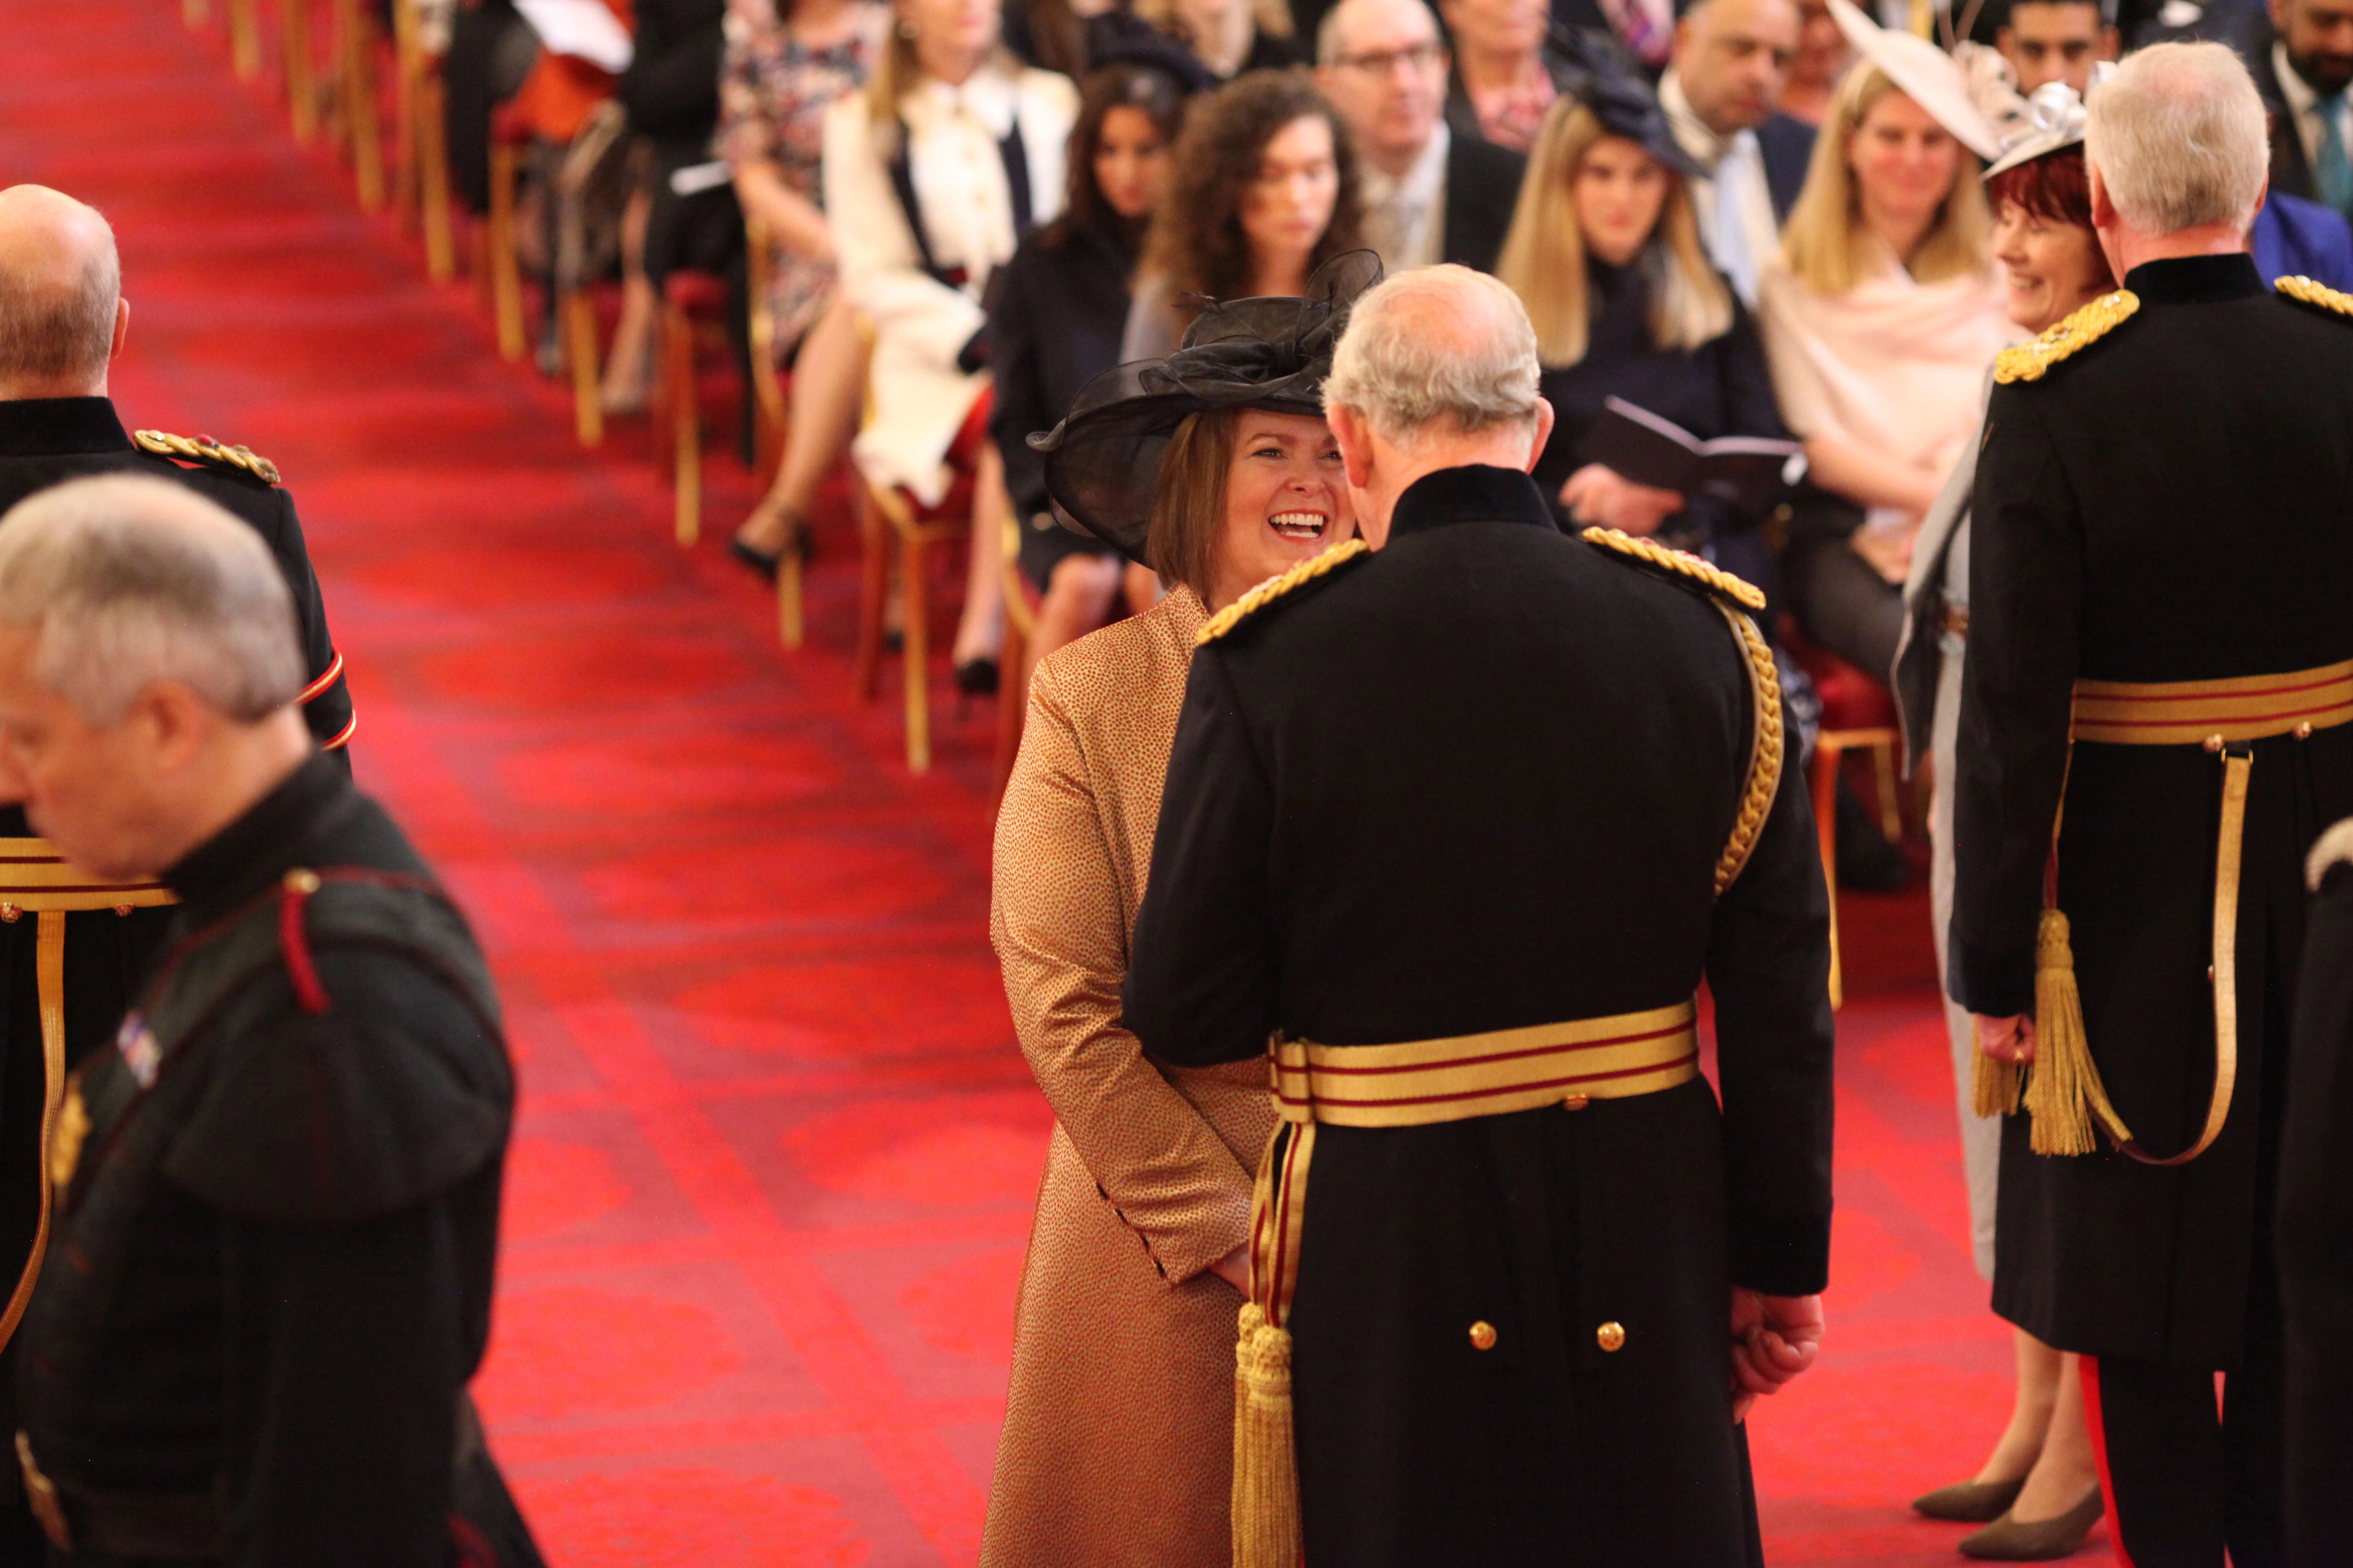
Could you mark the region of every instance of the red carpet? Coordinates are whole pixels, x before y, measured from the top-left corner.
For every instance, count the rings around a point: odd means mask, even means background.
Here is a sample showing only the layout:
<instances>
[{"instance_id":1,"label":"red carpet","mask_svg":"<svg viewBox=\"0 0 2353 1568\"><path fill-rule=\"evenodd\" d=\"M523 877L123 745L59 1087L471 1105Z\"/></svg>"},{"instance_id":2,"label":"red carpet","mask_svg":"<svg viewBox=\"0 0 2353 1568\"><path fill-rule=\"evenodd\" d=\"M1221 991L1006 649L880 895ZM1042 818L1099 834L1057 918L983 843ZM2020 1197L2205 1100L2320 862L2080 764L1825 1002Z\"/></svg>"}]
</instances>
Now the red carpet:
<instances>
[{"instance_id":1,"label":"red carpet","mask_svg":"<svg viewBox=\"0 0 2353 1568\"><path fill-rule=\"evenodd\" d=\"M357 765L450 879L493 952L523 1080L496 1343L479 1389L501 1454L558 1568L970 1563L975 1559L1008 1363L1014 1288L1049 1121L1013 1043L987 940L987 712L956 719L943 679L941 769L922 781L904 773L895 707L848 696L854 548L836 518L813 580L811 649L788 658L775 646L769 602L715 547L677 552L638 422L622 421L604 453L579 452L558 390L498 358L468 287L427 285L415 242L358 211L326 153L295 150L267 92L233 82L217 30L188 36L171 0L0 0L11 59L0 109L0 184L37 179L100 204L121 237L133 334L114 387L129 422L246 443L278 461L301 506L360 708ZM1769 1554L1776 1563L1948 1564L1959 1530L1912 1521L1903 1500L1970 1471L2006 1412L2008 1345L1968 1266L1945 1047L1934 1005L1922 899L1847 903L1852 1004L1842 1017L1839 1226L1828 1359L1755 1420ZM713 534L749 505L748 482L724 458L712 463Z\"/></svg>"}]
</instances>

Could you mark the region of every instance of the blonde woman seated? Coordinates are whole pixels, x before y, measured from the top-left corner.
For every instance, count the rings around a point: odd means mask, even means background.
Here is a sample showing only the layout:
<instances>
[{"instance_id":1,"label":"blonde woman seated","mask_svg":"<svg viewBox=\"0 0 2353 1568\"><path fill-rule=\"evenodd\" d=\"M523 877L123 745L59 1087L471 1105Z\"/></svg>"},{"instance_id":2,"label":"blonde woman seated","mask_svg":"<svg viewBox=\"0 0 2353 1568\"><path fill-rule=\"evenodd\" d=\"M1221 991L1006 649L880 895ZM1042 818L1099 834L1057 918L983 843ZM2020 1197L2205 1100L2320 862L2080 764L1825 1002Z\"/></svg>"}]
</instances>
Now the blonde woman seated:
<instances>
[{"instance_id":1,"label":"blonde woman seated","mask_svg":"<svg viewBox=\"0 0 2353 1568\"><path fill-rule=\"evenodd\" d=\"M1798 506L1781 565L1781 584L1799 625L1810 639L1883 679L1889 678L1903 622L1901 594L1915 533L1975 428L1986 371L1997 351L2015 336L1992 277L1988 205L1979 185L1978 157L1994 154L1994 132L1970 100L1957 67L1925 38L1881 30L1843 0L1830 2L1861 55L1841 81L1778 255L1760 273L1759 316L1784 419L1805 444L1816 494Z\"/></svg>"},{"instance_id":2,"label":"blonde woman seated","mask_svg":"<svg viewBox=\"0 0 2353 1568\"><path fill-rule=\"evenodd\" d=\"M1095 1568L1223 1568L1229 1563L1234 1321L1248 1281L1244 1251L1254 1169L1275 1121L1261 1063L1166 1072L1148 1062L1121 1022L1121 989L1197 630L1255 584L1354 535L1349 488L1321 411L1321 387L1348 303L1379 274L1368 251L1319 273L1310 299L1242 300L1206 313L1178 354L1099 375L1045 445L1048 487L1065 510L1171 585L1155 608L1071 643L1040 661L1031 685L1028 725L997 825L992 930L1020 1044L1057 1117L1019 1296L1012 1375L980 1560L986 1568L1062 1563Z\"/></svg>"},{"instance_id":3,"label":"blonde woman seated","mask_svg":"<svg viewBox=\"0 0 2353 1568\"><path fill-rule=\"evenodd\" d=\"M1705 440L1733 435L1786 439L1755 325L1705 254L1684 180L1692 169L1648 84L1606 59L1588 59L1579 68L1599 68L1549 110L1539 132L1496 275L1520 296L1536 330L1543 368L1539 385L1556 419L1533 476L1567 521L1615 528L1708 555L1745 578L1763 584L1771 563L1753 515L1717 497L1684 495L1640 484L1581 456L1585 440L1613 395L1672 422Z\"/></svg>"},{"instance_id":4,"label":"blonde woman seated","mask_svg":"<svg viewBox=\"0 0 2353 1568\"><path fill-rule=\"evenodd\" d=\"M956 464L977 469L967 590L953 654L960 686L992 691L1002 625L1000 549L1008 507L1000 459L987 437L988 379L984 363L984 289L1026 231L1058 216L1065 189L1064 153L1079 102L1069 78L1021 66L1000 44L998 0L897 0L895 27L864 90L836 100L823 119L822 184L844 300L871 324L875 338L869 373L876 414L851 443L852 458L870 482L903 489L926 506L944 499Z\"/></svg>"}]
</instances>

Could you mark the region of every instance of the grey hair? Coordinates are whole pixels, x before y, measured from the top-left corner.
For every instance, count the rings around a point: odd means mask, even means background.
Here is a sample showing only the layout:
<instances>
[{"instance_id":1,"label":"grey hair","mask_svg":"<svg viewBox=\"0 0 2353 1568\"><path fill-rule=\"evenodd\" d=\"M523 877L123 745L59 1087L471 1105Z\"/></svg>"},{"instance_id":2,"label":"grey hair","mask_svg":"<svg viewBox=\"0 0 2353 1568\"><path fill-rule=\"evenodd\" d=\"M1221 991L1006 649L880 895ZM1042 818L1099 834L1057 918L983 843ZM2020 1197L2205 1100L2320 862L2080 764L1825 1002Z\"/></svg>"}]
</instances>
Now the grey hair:
<instances>
[{"instance_id":1,"label":"grey hair","mask_svg":"<svg viewBox=\"0 0 2353 1568\"><path fill-rule=\"evenodd\" d=\"M256 531L217 505L182 486L152 477L110 476L80 479L36 494L0 517L0 626L36 634L35 678L71 703L85 722L100 728L119 721L141 692L158 680L177 680L238 722L255 722L296 700L306 675L290 592L269 551Z\"/></svg>"},{"instance_id":2,"label":"grey hair","mask_svg":"<svg viewBox=\"0 0 2353 1568\"><path fill-rule=\"evenodd\" d=\"M1345 26L1344 16L1352 6L1366 4L1370 0L1339 0L1324 13L1318 26L1315 37L1316 65L1330 68L1339 64L1339 37ZM1426 0L1412 0L1430 20L1433 35L1443 47L1447 35L1436 13Z\"/></svg>"},{"instance_id":3,"label":"grey hair","mask_svg":"<svg viewBox=\"0 0 2353 1568\"><path fill-rule=\"evenodd\" d=\"M2160 235L2220 224L2250 225L2263 195L2269 161L2268 118L2247 68L2228 47L2214 43L2166 43L2135 52L2089 96L2085 154L2124 221L2145 234Z\"/></svg>"},{"instance_id":4,"label":"grey hair","mask_svg":"<svg viewBox=\"0 0 2353 1568\"><path fill-rule=\"evenodd\" d=\"M111 226L93 207L88 213L104 233L105 243L93 247L70 290L62 291L26 286L26 279L0 275L0 378L44 380L93 374L104 369L111 355L121 284L120 261Z\"/></svg>"},{"instance_id":5,"label":"grey hair","mask_svg":"<svg viewBox=\"0 0 2353 1568\"><path fill-rule=\"evenodd\" d=\"M1385 441L1411 450L1429 433L1478 434L1508 425L1533 426L1540 408L1537 341L1519 298L1496 279L1463 267L1443 264L1391 276L1357 299L1323 392L1326 410L1345 406L1364 416Z\"/></svg>"}]
</instances>

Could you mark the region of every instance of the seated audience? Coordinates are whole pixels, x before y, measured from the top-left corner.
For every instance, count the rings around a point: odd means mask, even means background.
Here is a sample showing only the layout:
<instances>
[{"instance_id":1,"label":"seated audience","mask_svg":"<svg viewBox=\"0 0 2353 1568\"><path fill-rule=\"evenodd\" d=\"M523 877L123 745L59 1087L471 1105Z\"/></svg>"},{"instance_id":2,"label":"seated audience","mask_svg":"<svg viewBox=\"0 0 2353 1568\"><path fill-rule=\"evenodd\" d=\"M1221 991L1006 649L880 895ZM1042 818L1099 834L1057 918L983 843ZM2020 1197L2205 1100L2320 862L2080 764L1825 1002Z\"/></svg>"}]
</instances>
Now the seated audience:
<instances>
[{"instance_id":1,"label":"seated audience","mask_svg":"<svg viewBox=\"0 0 2353 1568\"><path fill-rule=\"evenodd\" d=\"M1556 28L1572 36L1595 31L1606 32L1639 61L1644 72L1654 78L1670 58L1677 10L1675 0L1551 0L1552 16Z\"/></svg>"},{"instance_id":2,"label":"seated audience","mask_svg":"<svg viewBox=\"0 0 2353 1568\"><path fill-rule=\"evenodd\" d=\"M2018 92L2030 97L2048 82L2063 82L2079 95L2089 90L2094 64L2117 58L2120 35L2113 23L2113 0L2012 0L1996 33L1996 48L2010 65Z\"/></svg>"},{"instance_id":3,"label":"seated audience","mask_svg":"<svg viewBox=\"0 0 2353 1568\"><path fill-rule=\"evenodd\" d=\"M995 391L991 424L1020 537L1019 564L1042 595L1029 654L1034 661L1103 624L1122 580L1121 561L1112 545L1059 525L1045 489L1044 458L1028 446L1028 436L1057 426L1088 381L1116 364L1128 310L1130 281L1151 217L1164 193L1185 102L1176 82L1152 67L1124 64L1107 67L1087 79L1067 159L1069 187L1062 216L1024 241L1003 270L989 321Z\"/></svg>"},{"instance_id":4,"label":"seated audience","mask_svg":"<svg viewBox=\"0 0 2353 1568\"><path fill-rule=\"evenodd\" d=\"M2344 41L2349 18L2337 0L2274 0L2271 10L2276 33L2253 50L2248 63L2271 119L2272 153L2269 191L2315 200L2343 216L2353 216L2353 160L2348 160L2348 135L2353 135L2346 91L2353 83L2353 48Z\"/></svg>"},{"instance_id":5,"label":"seated audience","mask_svg":"<svg viewBox=\"0 0 2353 1568\"><path fill-rule=\"evenodd\" d=\"M1799 45L1784 83L1778 105L1780 112L1809 126L1819 127L1828 114L1831 97L1852 58L1852 50L1829 7L1828 0L1799 0L1800 25Z\"/></svg>"},{"instance_id":6,"label":"seated audience","mask_svg":"<svg viewBox=\"0 0 2353 1568\"><path fill-rule=\"evenodd\" d=\"M1677 24L1673 61L1660 83L1659 96L1683 151L1699 167L1689 189L1701 233L1716 267L1727 276L1746 304L1755 305L1758 269L1778 247L1780 227L1803 185L1814 139L1813 128L1775 108L1798 49L1800 22L1792 0L1703 0Z\"/></svg>"},{"instance_id":7,"label":"seated audience","mask_svg":"<svg viewBox=\"0 0 2353 1568\"><path fill-rule=\"evenodd\" d=\"M1176 146L1169 189L1149 227L1119 356L1122 362L1160 358L1176 350L1204 300L1303 296L1312 272L1335 256L1359 247L1360 209L1356 160L1335 107L1310 79L1290 72L1256 72L1246 75L1194 104Z\"/></svg>"},{"instance_id":8,"label":"seated audience","mask_svg":"<svg viewBox=\"0 0 2353 1568\"><path fill-rule=\"evenodd\" d=\"M997 0L898 0L897 23L863 91L839 99L824 114L821 179L846 300L870 322L875 339L870 367L876 415L854 437L851 455L869 482L902 489L925 507L944 501L958 464L976 468L966 595L952 653L960 685L971 692L994 690L1002 626L1001 551L1006 503L1001 465L987 435L984 290L1025 232L1059 216L1064 190L1064 149L1077 113L1077 90L1068 78L1022 66L1001 45Z\"/></svg>"},{"instance_id":9,"label":"seated audience","mask_svg":"<svg viewBox=\"0 0 2353 1568\"><path fill-rule=\"evenodd\" d=\"M1076 79L1085 74L1090 66L1092 24L1098 18L1115 14L1122 9L1115 0L1018 0L1004 12L1003 26L1005 45L1024 63Z\"/></svg>"},{"instance_id":10,"label":"seated audience","mask_svg":"<svg viewBox=\"0 0 2353 1568\"><path fill-rule=\"evenodd\" d=\"M1879 29L1848 7L1862 55L1841 83L1778 255L1760 276L1760 321L1784 418L1805 444L1816 498L1799 503L1781 563L1780 580L1799 626L1813 642L1883 679L1891 668L1902 623L1901 593L1914 533L1971 436L1988 364L2013 335L1990 274L1989 220L1972 149L1990 154L1993 137L1950 59L1925 38Z\"/></svg>"},{"instance_id":11,"label":"seated audience","mask_svg":"<svg viewBox=\"0 0 2353 1568\"><path fill-rule=\"evenodd\" d=\"M1492 271L1525 165L1520 155L1476 136L1455 136L1442 116L1451 65L1436 18L1423 0L1341 0L1324 18L1317 39L1318 80L1338 110L1361 164L1366 239L1391 273L1444 261Z\"/></svg>"},{"instance_id":12,"label":"seated audience","mask_svg":"<svg viewBox=\"0 0 2353 1568\"><path fill-rule=\"evenodd\" d=\"M1549 10L1546 0L1440 0L1440 8L1453 46L1453 74L1449 85L1445 121L1454 136L1479 136L1501 147L1525 154L1530 150L1546 110L1565 89L1566 63L1547 49Z\"/></svg>"},{"instance_id":13,"label":"seated audience","mask_svg":"<svg viewBox=\"0 0 2353 1568\"><path fill-rule=\"evenodd\" d=\"M1764 582L1770 559L1754 531L1758 519L1719 499L1651 488L1581 458L1580 447L1610 396L1620 397L1706 439L1734 435L1785 438L1754 323L1703 250L1685 179L1691 166L1647 86L1635 79L1604 79L1554 107L1540 135L1497 275L1523 298L1537 336L1543 394L1556 418L1533 477L1569 523L1608 526L1708 555L1750 581Z\"/></svg>"},{"instance_id":14,"label":"seated audience","mask_svg":"<svg viewBox=\"0 0 2353 1568\"><path fill-rule=\"evenodd\" d=\"M1304 62L1304 49L1293 33L1290 11L1280 0L1136 0L1134 15L1183 45L1208 73L1221 82L1252 70L1286 68Z\"/></svg>"},{"instance_id":15,"label":"seated audience","mask_svg":"<svg viewBox=\"0 0 2353 1568\"><path fill-rule=\"evenodd\" d=\"M836 101L864 88L892 25L889 8L876 0L735 0L728 20L717 150L733 170L734 192L745 216L764 226L772 248L766 275L747 281L769 318L773 352L793 368L786 447L773 486L731 542L735 554L763 575L773 575L784 549L806 549L807 520L818 485L849 449L864 401L865 354L853 310L836 289L837 237L824 208L820 177L823 116Z\"/></svg>"}]
</instances>

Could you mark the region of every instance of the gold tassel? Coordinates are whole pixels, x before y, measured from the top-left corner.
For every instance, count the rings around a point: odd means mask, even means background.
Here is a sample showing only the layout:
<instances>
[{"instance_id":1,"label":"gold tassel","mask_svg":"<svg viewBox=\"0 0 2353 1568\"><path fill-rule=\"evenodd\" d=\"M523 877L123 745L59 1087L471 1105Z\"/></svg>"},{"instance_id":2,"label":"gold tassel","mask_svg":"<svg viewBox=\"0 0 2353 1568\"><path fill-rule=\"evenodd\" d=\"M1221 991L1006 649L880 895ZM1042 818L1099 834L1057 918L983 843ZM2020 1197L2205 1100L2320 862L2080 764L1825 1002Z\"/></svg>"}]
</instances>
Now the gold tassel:
<instances>
[{"instance_id":1,"label":"gold tassel","mask_svg":"<svg viewBox=\"0 0 2353 1568\"><path fill-rule=\"evenodd\" d=\"M1972 1110L1979 1117L2015 1114L2020 1108L2021 1081L2020 1069L2016 1064L1998 1060L1986 1055L1980 1047L1973 1055Z\"/></svg>"},{"instance_id":2,"label":"gold tassel","mask_svg":"<svg viewBox=\"0 0 2353 1568\"><path fill-rule=\"evenodd\" d=\"M2074 973L2067 917L2055 908L2043 910L2037 936L2035 1057L2023 1097L2031 1120L2031 1148L2041 1155L2080 1155L2095 1148L2088 1100L2105 1100L2088 1047Z\"/></svg>"},{"instance_id":3,"label":"gold tassel","mask_svg":"<svg viewBox=\"0 0 2353 1568\"><path fill-rule=\"evenodd\" d=\"M1235 1388L1236 1409L1231 1510L1233 1568L1296 1568L1303 1549L1293 1416L1290 1332L1268 1323L1264 1310L1253 1301L1240 1308Z\"/></svg>"}]
</instances>

